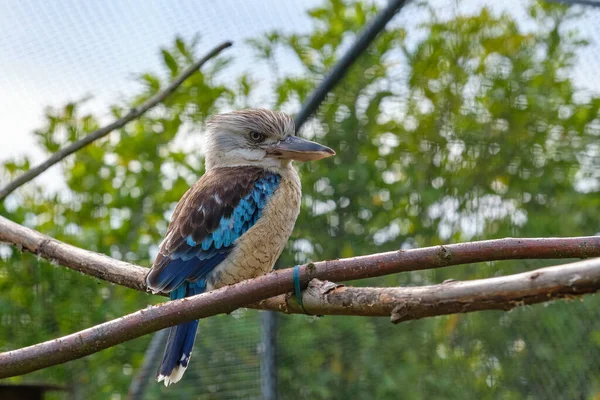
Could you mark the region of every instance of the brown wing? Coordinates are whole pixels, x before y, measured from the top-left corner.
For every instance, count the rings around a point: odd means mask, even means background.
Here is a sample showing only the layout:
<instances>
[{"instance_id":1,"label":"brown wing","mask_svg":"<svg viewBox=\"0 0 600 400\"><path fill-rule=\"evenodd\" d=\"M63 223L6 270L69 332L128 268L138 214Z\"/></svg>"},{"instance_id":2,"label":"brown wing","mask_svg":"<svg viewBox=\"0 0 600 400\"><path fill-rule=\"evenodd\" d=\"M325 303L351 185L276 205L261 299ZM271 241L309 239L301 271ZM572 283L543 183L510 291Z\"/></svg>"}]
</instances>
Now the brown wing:
<instances>
[{"instance_id":1,"label":"brown wing","mask_svg":"<svg viewBox=\"0 0 600 400\"><path fill-rule=\"evenodd\" d=\"M155 291L171 291L187 279L200 276L211 269L225 258L231 249L231 244L225 241L212 243L211 234L218 228L223 218L230 218L239 204L253 189L257 181L272 174L259 167L233 167L208 170L184 195L176 206L164 240L160 247L158 255L147 277L147 285ZM259 207L253 208L259 213Z\"/></svg>"}]
</instances>

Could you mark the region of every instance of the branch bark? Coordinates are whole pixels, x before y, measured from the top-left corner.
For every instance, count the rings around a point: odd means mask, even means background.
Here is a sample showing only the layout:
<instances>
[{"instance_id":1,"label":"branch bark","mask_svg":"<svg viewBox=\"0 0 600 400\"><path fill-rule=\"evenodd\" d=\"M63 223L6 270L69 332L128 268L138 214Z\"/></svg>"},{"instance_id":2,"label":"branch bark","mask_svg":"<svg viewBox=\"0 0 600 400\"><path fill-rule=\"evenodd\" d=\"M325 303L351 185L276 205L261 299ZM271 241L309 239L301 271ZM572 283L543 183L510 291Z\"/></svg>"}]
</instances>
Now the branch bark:
<instances>
[{"instance_id":1,"label":"branch bark","mask_svg":"<svg viewBox=\"0 0 600 400\"><path fill-rule=\"evenodd\" d=\"M332 287L329 282L319 294L311 290L305 294L305 307L308 312L321 315L392 315L393 322L455 312L467 312L485 309L508 309L520 303L529 304L566 296L593 292L598 289L599 259L573 264L564 270L546 269L514 276L483 281L464 282L419 288L389 289ZM227 312L248 304L252 307L292 313L305 313L289 295L280 296L293 290L292 269L284 269L265 276L185 300L165 303L69 336L0 355L0 377L21 374L81 357L114 345L181 322ZM574 238L502 239L390 252L365 256L307 264L300 267L300 280L303 288L314 278L340 281L379 276L398 272L419 270L492 260L549 258L582 258L600 256L600 236ZM113 259L109 257L66 244L0 216L0 240L80 272L141 291L147 291L145 283L146 268ZM497 292L503 288L508 291Z\"/></svg>"},{"instance_id":2,"label":"branch bark","mask_svg":"<svg viewBox=\"0 0 600 400\"><path fill-rule=\"evenodd\" d=\"M24 184L32 180L63 159L91 143L105 136L111 132L124 126L133 120L141 116L154 107L162 102L170 95L187 79L207 62L225 49L231 46L233 42L224 42L210 51L207 55L190 66L180 75L176 78L164 89L149 99L139 106L131 109L125 116L91 133L53 154L45 161L39 165L27 171L0 190L0 202L15 190Z\"/></svg>"},{"instance_id":3,"label":"branch bark","mask_svg":"<svg viewBox=\"0 0 600 400\"><path fill-rule=\"evenodd\" d=\"M393 323L445 314L486 310L508 310L518 306L600 291L600 258L559 266L544 268L525 273L502 277L462 282L450 282L438 285L408 288L348 288L329 283L317 282L304 295L303 301L307 310L319 311L325 309L331 314L350 315L390 315ZM146 308L118 319L101 324L77 333L21 349L0 354L0 378L24 374L79 358L118 344L173 325L222 313L228 313L244 305L291 291L293 287L293 269L284 269L211 292ZM287 298L288 310L296 311Z\"/></svg>"},{"instance_id":4,"label":"branch bark","mask_svg":"<svg viewBox=\"0 0 600 400\"><path fill-rule=\"evenodd\" d=\"M294 294L290 293L276 296L256 303L254 308L269 310L275 309L285 313L294 314L373 316L389 316L393 323L449 314L464 313L487 310L498 310L507 311L520 306L535 304L597 292L600 288L600 259L593 259L569 264L543 268L523 273L485 279L466 281L450 280L440 284L418 287L399 287L389 288L367 287L349 287L331 282L312 279L302 294L303 307L299 305Z\"/></svg>"},{"instance_id":5,"label":"branch bark","mask_svg":"<svg viewBox=\"0 0 600 400\"><path fill-rule=\"evenodd\" d=\"M511 238L454 244L388 252L350 258L318 262L306 264L301 267L301 276L305 283L314 278L335 281L345 281L387 275L402 272L421 270L488 261L523 259L555 259L600 257L600 236L553 238ZM134 289L142 291L148 291L144 280L149 269L70 245L52 238L0 216L0 241L9 243L43 258L91 276Z\"/></svg>"},{"instance_id":6,"label":"branch bark","mask_svg":"<svg viewBox=\"0 0 600 400\"><path fill-rule=\"evenodd\" d=\"M145 279L148 269L140 266L114 259L105 255L82 249L65 243L42 234L39 232L23 226L0 216L0 241L15 245L18 249L30 252L50 261L94 277L110 282L142 291L146 291Z\"/></svg>"}]
</instances>

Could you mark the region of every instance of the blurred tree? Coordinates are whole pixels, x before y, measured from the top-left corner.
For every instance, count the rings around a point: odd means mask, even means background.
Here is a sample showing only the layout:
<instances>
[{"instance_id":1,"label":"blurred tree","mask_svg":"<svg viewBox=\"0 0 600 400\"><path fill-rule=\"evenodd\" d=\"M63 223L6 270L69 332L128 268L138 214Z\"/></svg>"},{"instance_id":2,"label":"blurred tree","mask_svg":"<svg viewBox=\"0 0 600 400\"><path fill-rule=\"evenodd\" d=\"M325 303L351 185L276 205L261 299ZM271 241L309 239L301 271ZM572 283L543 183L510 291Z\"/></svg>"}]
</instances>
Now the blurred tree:
<instances>
[{"instance_id":1,"label":"blurred tree","mask_svg":"<svg viewBox=\"0 0 600 400\"><path fill-rule=\"evenodd\" d=\"M577 51L586 43L563 26L576 15L557 5L534 3L528 10L534 28L524 32L510 15L496 15L485 9L476 14L443 20L431 9L419 9L430 14L423 41L410 40L402 28L385 31L353 67L303 132L339 151L337 158L300 166L305 190L303 209L282 265L473 239L513 236L588 235L600 231L594 211L598 209L600 184L597 137L600 133L599 98L589 96L578 102L570 73ZM491 312L443 317L394 326L382 318L328 317L309 324L303 316L280 317L278 372L281 398L454 398L458 399L591 398L598 393L600 330L597 299L589 298L583 303L532 307L511 313ZM255 105L256 85L250 73L227 85L216 83L228 60L222 58L210 69L196 74L162 106L116 133L85 148L63 164L67 189L51 195L32 184L0 205L2 215L70 243L144 265L149 264L176 201L204 170L198 150L192 146L206 116L227 108ZM158 299L81 276L3 246L0 250L0 350L20 347L68 333L135 310ZM294 111L338 58L347 44L377 12L377 5L352 0L328 0L310 12L315 30L305 35L270 34L250 41L258 56L271 67L276 78L272 107ZM139 367L146 337L71 363L19 379L47 378L72 386L75 397L101 399L127 390L133 368ZM41 147L50 152L98 127L98 117L82 112L82 101L47 111L46 126L35 133ZM533 268L538 262L505 262L399 275L362 282L380 285L414 285L503 274ZM162 50L167 78L148 73L141 76L143 91L130 102L136 105L153 94L194 59L194 44L177 39L172 48ZM278 63L278 51L292 52L302 68L298 75L287 73ZM201 336L200 348L218 351L221 334ZM3 164L8 177L30 167L27 160ZM168 389L171 395L196 393L184 383ZM203 383L220 377L203 366ZM119 117L130 104L112 106L112 114ZM221 329L211 321L203 321L203 329ZM246 361L257 355L237 354ZM158 387L148 395L158 399Z\"/></svg>"},{"instance_id":2,"label":"blurred tree","mask_svg":"<svg viewBox=\"0 0 600 400\"><path fill-rule=\"evenodd\" d=\"M301 166L305 195L304 208L295 231L295 261L318 260L466 240L512 236L590 235L600 230L594 215L599 199L587 193L599 191L598 171L599 97L577 102L570 74L576 51L586 43L563 26L576 16L560 6L534 2L528 13L535 28L525 33L509 14L497 16L485 9L476 14L443 20L430 8L431 18L424 26L426 39L414 44L400 28L383 33L373 47L357 61L342 84L328 98L308 132L339 152L333 160ZM508 314L495 312L439 318L391 328L385 320L330 317L311 325L296 317L284 317L280 337L282 398L334 398L550 398L586 398L596 392L600 366L587 351L598 351L596 311L582 324L573 318L575 305L558 305L550 310L538 306ZM376 12L376 6L333 0L310 12L317 28L307 35L272 35L253 42L259 55L272 62L277 47L293 51L304 68L297 76L280 77L275 106L293 109L332 65L347 43ZM508 262L495 264L493 271L480 265L398 275L376 280L376 285L407 285L440 282L447 278L470 279L531 268L538 263ZM582 315L595 309L596 298L577 308Z\"/></svg>"}]
</instances>

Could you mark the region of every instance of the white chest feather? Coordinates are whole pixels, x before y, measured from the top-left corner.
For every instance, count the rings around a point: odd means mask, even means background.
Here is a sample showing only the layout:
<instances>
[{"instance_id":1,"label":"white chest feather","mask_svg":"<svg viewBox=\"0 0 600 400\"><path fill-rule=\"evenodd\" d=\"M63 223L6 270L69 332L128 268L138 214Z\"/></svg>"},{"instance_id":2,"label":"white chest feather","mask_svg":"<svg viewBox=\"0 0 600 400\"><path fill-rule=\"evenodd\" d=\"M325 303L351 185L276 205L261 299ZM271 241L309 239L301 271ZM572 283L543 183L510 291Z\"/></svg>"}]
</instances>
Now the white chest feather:
<instances>
[{"instance_id":1,"label":"white chest feather","mask_svg":"<svg viewBox=\"0 0 600 400\"><path fill-rule=\"evenodd\" d=\"M281 173L281 181L263 210L261 218L243 235L237 240L234 248L227 258L216 267L207 278L207 289L210 290L262 275L271 271L276 261L281 254L291 234L299 213L301 196L301 190L299 178L291 166Z\"/></svg>"}]
</instances>

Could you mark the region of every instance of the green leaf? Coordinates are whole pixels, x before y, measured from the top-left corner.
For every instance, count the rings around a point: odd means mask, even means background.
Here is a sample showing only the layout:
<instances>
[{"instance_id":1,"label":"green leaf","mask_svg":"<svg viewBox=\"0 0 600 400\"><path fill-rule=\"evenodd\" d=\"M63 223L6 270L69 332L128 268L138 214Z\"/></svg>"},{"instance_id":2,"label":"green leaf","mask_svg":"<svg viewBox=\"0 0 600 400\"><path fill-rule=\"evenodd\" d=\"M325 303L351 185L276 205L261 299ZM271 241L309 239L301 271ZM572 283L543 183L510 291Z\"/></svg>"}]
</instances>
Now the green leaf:
<instances>
[{"instance_id":1,"label":"green leaf","mask_svg":"<svg viewBox=\"0 0 600 400\"><path fill-rule=\"evenodd\" d=\"M171 72L171 76L174 77L178 75L179 71L179 67L175 59L170 52L164 49L160 51L163 57L163 60L170 71Z\"/></svg>"}]
</instances>

